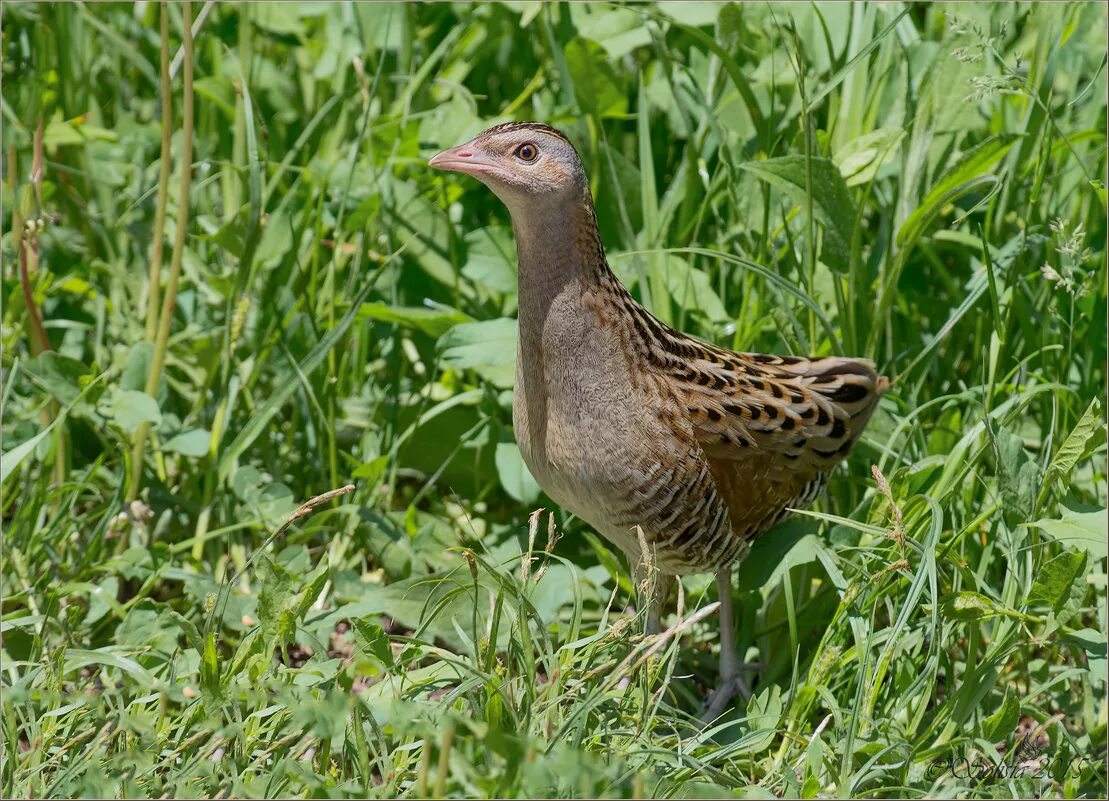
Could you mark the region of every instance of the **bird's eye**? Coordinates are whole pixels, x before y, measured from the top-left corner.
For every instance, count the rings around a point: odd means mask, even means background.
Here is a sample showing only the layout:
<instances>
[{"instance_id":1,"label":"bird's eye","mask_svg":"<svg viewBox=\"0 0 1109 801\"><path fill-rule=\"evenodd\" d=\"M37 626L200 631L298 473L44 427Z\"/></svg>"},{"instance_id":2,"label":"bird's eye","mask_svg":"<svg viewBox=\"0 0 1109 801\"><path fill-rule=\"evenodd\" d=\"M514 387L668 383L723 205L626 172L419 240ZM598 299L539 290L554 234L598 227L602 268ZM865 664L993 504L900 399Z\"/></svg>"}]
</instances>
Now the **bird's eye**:
<instances>
[{"instance_id":1,"label":"bird's eye","mask_svg":"<svg viewBox=\"0 0 1109 801\"><path fill-rule=\"evenodd\" d=\"M538 156L538 149L533 143L524 143L517 147L514 153L516 157L526 162L534 162Z\"/></svg>"}]
</instances>

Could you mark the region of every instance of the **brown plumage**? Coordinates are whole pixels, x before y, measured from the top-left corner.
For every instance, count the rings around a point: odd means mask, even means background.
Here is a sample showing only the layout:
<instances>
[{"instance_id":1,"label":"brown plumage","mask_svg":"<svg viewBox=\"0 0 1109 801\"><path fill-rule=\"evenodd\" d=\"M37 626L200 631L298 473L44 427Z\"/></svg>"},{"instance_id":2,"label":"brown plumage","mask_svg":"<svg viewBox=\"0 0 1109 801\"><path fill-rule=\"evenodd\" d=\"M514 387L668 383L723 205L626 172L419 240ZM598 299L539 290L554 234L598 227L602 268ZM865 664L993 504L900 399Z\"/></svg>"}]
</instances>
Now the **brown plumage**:
<instances>
[{"instance_id":1,"label":"brown plumage","mask_svg":"<svg viewBox=\"0 0 1109 801\"><path fill-rule=\"evenodd\" d=\"M746 554L751 540L777 524L791 508L807 506L822 491L830 471L843 460L861 434L888 383L866 360L837 357L805 358L733 352L693 338L658 321L625 290L607 265L584 168L566 136L541 123L511 123L493 127L467 143L435 156L430 165L476 176L503 200L511 213L519 255L519 339L513 425L524 459L543 490L627 552L634 565L640 563L639 529L663 575L716 571L721 595L721 686L708 710L714 716L742 684L732 642L730 568Z\"/></svg>"}]
</instances>

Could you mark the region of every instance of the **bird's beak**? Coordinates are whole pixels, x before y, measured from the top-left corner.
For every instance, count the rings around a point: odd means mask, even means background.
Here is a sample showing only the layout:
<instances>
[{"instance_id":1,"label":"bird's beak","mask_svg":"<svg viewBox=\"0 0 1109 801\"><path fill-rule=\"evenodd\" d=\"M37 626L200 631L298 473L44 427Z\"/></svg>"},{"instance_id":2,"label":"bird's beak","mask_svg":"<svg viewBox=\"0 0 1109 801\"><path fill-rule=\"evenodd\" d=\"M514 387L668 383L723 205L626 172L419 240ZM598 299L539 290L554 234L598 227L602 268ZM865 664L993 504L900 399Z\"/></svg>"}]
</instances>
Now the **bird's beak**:
<instances>
[{"instance_id":1,"label":"bird's beak","mask_svg":"<svg viewBox=\"0 0 1109 801\"><path fill-rule=\"evenodd\" d=\"M449 171L454 171L475 176L500 169L470 142L441 152L430 159L428 165L433 168Z\"/></svg>"}]
</instances>

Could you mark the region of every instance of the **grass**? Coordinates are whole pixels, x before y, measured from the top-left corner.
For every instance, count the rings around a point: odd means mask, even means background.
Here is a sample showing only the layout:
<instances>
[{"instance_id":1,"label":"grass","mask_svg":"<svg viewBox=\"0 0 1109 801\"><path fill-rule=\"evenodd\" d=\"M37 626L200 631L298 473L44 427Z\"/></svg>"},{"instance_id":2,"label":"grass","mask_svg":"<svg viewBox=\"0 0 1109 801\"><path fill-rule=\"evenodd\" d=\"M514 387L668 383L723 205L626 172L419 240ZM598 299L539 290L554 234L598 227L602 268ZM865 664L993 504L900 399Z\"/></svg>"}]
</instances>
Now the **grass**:
<instances>
[{"instance_id":1,"label":"grass","mask_svg":"<svg viewBox=\"0 0 1109 801\"><path fill-rule=\"evenodd\" d=\"M193 46L183 36L184 7L171 3L162 36L159 4L3 4L3 349L2 786L4 796L497 796L1104 797L1106 733L1106 53L1104 4L442 4L192 4ZM516 262L506 211L477 183L427 170L426 157L506 118L539 118L567 131L586 161L612 266L658 316L704 338L743 350L870 356L894 382L863 439L818 505L762 538L735 577L739 643L759 669L752 699L703 731L695 719L716 676L715 591L707 575L683 581L683 610L661 638L646 638L624 558L539 493L511 437Z\"/></svg>"}]
</instances>

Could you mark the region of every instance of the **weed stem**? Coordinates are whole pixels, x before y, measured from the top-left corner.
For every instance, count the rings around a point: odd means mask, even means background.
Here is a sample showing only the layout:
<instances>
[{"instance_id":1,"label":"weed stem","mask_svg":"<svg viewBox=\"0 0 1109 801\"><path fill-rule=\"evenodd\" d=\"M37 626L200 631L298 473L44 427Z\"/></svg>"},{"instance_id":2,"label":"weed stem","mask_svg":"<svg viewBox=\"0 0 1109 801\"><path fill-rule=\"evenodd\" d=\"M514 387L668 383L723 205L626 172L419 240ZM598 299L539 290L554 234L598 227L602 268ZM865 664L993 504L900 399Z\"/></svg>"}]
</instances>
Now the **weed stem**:
<instances>
[{"instance_id":1,"label":"weed stem","mask_svg":"<svg viewBox=\"0 0 1109 801\"><path fill-rule=\"evenodd\" d=\"M183 65L183 102L181 176L174 248L146 385L146 393L155 398L163 369L180 276L189 216L189 194L191 179L194 107L193 100L193 46L190 3L186 0L182 5ZM150 426L147 421L137 427L133 443L131 473L127 496L128 501L137 499L140 490L146 443ZM121 544L126 542L126 537L121 537Z\"/></svg>"},{"instance_id":2,"label":"weed stem","mask_svg":"<svg viewBox=\"0 0 1109 801\"><path fill-rule=\"evenodd\" d=\"M173 115L172 92L169 73L169 17L167 3L163 0L160 10L161 48L161 70L162 130L159 174L149 273L146 324L146 337L152 344L157 336L161 272L164 250L164 232L171 163L171 148Z\"/></svg>"}]
</instances>

